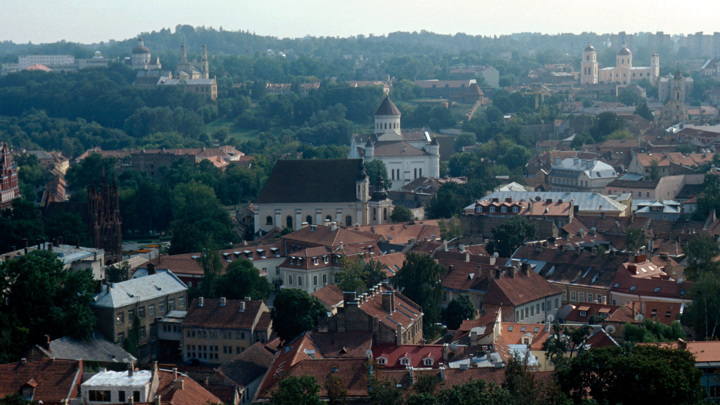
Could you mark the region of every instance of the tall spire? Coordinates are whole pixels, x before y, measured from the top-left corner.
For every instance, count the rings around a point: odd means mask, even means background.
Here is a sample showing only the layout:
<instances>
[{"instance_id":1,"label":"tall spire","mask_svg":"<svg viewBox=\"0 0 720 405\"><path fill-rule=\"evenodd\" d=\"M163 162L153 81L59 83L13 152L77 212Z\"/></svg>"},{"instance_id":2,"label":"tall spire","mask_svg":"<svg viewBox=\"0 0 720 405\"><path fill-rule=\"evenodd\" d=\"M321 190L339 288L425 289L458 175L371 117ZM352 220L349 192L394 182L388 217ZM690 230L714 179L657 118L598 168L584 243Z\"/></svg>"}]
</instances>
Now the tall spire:
<instances>
[{"instance_id":1,"label":"tall spire","mask_svg":"<svg viewBox=\"0 0 720 405\"><path fill-rule=\"evenodd\" d=\"M202 78L205 79L209 79L209 63L207 53L207 48L205 44L203 44L202 49Z\"/></svg>"},{"instance_id":2,"label":"tall spire","mask_svg":"<svg viewBox=\"0 0 720 405\"><path fill-rule=\"evenodd\" d=\"M183 65L187 65L188 63L187 58L187 54L185 45L184 42L181 46L181 51L180 60L179 64Z\"/></svg>"}]
</instances>

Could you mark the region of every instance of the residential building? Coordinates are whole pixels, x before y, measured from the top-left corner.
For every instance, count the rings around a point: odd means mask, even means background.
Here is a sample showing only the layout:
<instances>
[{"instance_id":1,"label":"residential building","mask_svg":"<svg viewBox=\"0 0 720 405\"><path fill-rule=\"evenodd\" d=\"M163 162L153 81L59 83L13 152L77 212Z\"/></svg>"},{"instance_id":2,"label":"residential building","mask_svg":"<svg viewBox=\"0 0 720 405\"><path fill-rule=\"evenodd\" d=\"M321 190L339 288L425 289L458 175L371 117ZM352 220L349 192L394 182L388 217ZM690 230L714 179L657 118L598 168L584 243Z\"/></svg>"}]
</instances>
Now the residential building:
<instances>
[{"instance_id":1,"label":"residential building","mask_svg":"<svg viewBox=\"0 0 720 405\"><path fill-rule=\"evenodd\" d=\"M352 261L358 259L379 257L382 253L377 245L380 235L374 236L348 229L339 228L331 223L326 226L309 225L281 237L285 251L285 260L278 268L280 284L284 288L298 288L310 293L317 291L328 285L335 284L335 273L342 270L344 260Z\"/></svg>"},{"instance_id":2,"label":"residential building","mask_svg":"<svg viewBox=\"0 0 720 405\"><path fill-rule=\"evenodd\" d=\"M103 250L75 245L68 245L64 244L54 245L51 241L30 246L26 248L6 253L0 255L0 262L6 261L16 257L22 256L31 251L38 250L48 250L54 253L63 263L65 269L72 272L85 269L90 269L93 275L93 279L99 281L105 280L105 254Z\"/></svg>"},{"instance_id":3,"label":"residential building","mask_svg":"<svg viewBox=\"0 0 720 405\"><path fill-rule=\"evenodd\" d=\"M355 134L352 139L349 156L350 159L363 159L367 162L377 159L383 162L390 178L389 191L400 191L402 187L414 180L423 177L440 178L439 166L440 158L440 147L437 139L424 130L407 131L403 132L401 126L401 114L389 97L385 97L375 114L375 128L373 134Z\"/></svg>"},{"instance_id":4,"label":"residential building","mask_svg":"<svg viewBox=\"0 0 720 405\"><path fill-rule=\"evenodd\" d=\"M666 175L653 180L649 179L633 180L627 180L619 179L612 182L607 185L604 192L607 195L619 195L627 193L631 194L634 199L653 199L674 200L683 190L687 186L692 186L699 187L703 182L704 178L704 174L688 174L684 175Z\"/></svg>"},{"instance_id":5,"label":"residential building","mask_svg":"<svg viewBox=\"0 0 720 405\"><path fill-rule=\"evenodd\" d=\"M483 235L492 235L495 228L511 217L520 216L536 223L539 237L550 236L557 236L557 229L561 228L572 221L575 209L573 201L557 200L548 199L546 200L514 201L509 197L502 201L497 198L490 200L478 201L464 209L463 221L466 225L466 233L475 233Z\"/></svg>"},{"instance_id":6,"label":"residential building","mask_svg":"<svg viewBox=\"0 0 720 405\"><path fill-rule=\"evenodd\" d=\"M715 153L694 153L686 154L679 152L651 153L636 153L633 157L627 172L639 174L651 179L656 171L656 177L661 178L667 176L671 176L687 174L696 174L700 167L704 165L710 165L714 159Z\"/></svg>"},{"instance_id":7,"label":"residential building","mask_svg":"<svg viewBox=\"0 0 720 405\"><path fill-rule=\"evenodd\" d=\"M399 345L419 343L422 338L423 326L422 309L414 302L387 284L378 284L365 293L358 295L354 292L344 292L344 306L338 309L337 314L329 318L322 318L318 320L317 328L319 332L372 332L372 344L391 343Z\"/></svg>"},{"instance_id":8,"label":"residential building","mask_svg":"<svg viewBox=\"0 0 720 405\"><path fill-rule=\"evenodd\" d=\"M526 263L522 263L518 260L512 263L511 267L504 271L499 268L495 269L488 276L487 290L484 297L483 308L486 314L501 311L501 319L506 322L535 323L550 323L557 318L557 312L562 302L562 290L555 286L533 271L530 265Z\"/></svg>"},{"instance_id":9,"label":"residential building","mask_svg":"<svg viewBox=\"0 0 720 405\"><path fill-rule=\"evenodd\" d=\"M251 300L248 296L243 300L229 300L224 297L217 299L211 299L200 297L193 300L188 309L187 315L182 323L182 343L183 361L189 362L195 360L203 363L216 364L221 364L229 361L257 342L266 343L272 332L272 321L270 317L270 311L262 300Z\"/></svg>"},{"instance_id":10,"label":"residential building","mask_svg":"<svg viewBox=\"0 0 720 405\"><path fill-rule=\"evenodd\" d=\"M76 360L69 360L49 358L45 358L34 361L23 359L19 361L0 365L0 398L15 395L19 395L23 400L52 405L68 404L79 395L83 376L84 363L82 359Z\"/></svg>"},{"instance_id":11,"label":"residential building","mask_svg":"<svg viewBox=\"0 0 720 405\"><path fill-rule=\"evenodd\" d=\"M355 224L364 225L388 223L392 212L392 203L383 191L375 191L371 195L369 181L361 159L331 159L327 160L278 160L269 177L254 203L254 234L266 233L276 228L288 228L299 229L304 223L317 225L327 221L348 226Z\"/></svg>"},{"instance_id":12,"label":"residential building","mask_svg":"<svg viewBox=\"0 0 720 405\"><path fill-rule=\"evenodd\" d=\"M239 404L243 404L250 403L257 392L260 384L267 371L271 366L275 357L273 352L267 349L263 343L257 342L241 353L230 360L222 364L216 371L216 375L222 377L225 383L235 385L239 392Z\"/></svg>"},{"instance_id":13,"label":"residential building","mask_svg":"<svg viewBox=\"0 0 720 405\"><path fill-rule=\"evenodd\" d=\"M0 209L10 208L12 204L12 200L20 197L19 188L18 168L14 163L9 148L8 144L4 143L0 149Z\"/></svg>"},{"instance_id":14,"label":"residential building","mask_svg":"<svg viewBox=\"0 0 720 405\"><path fill-rule=\"evenodd\" d=\"M158 271L157 273L117 283L111 283L104 285L102 291L95 296L94 301L91 305L95 313L98 329L121 346L129 336L131 329L137 326L140 350L139 357L141 361L150 357L156 352L153 344L156 340L155 327L156 318L164 316L169 310L186 310L187 286L170 271Z\"/></svg>"},{"instance_id":15,"label":"residential building","mask_svg":"<svg viewBox=\"0 0 720 405\"><path fill-rule=\"evenodd\" d=\"M506 201L509 197L511 201L547 201L547 200L568 202L573 201L574 216L625 217L631 214L631 207L625 204L616 201L602 194L593 192L563 192L553 191L549 192L535 191L496 191L477 200L482 201L491 201L496 198L499 201ZM474 204L465 208L465 210L474 209Z\"/></svg>"},{"instance_id":16,"label":"residential building","mask_svg":"<svg viewBox=\"0 0 720 405\"><path fill-rule=\"evenodd\" d=\"M605 186L620 177L614 168L606 163L596 160L587 160L575 158L567 158L557 162L551 168L548 174L548 182L552 191L566 191L604 192Z\"/></svg>"},{"instance_id":17,"label":"residential building","mask_svg":"<svg viewBox=\"0 0 720 405\"><path fill-rule=\"evenodd\" d=\"M605 83L628 84L646 79L654 84L659 77L660 62L659 55L656 53L651 56L651 62L650 67L641 67L633 66L633 54L624 42L621 48L617 53L616 58L616 67L610 67L600 68L597 58L597 53L592 45L588 44L584 51L581 66L581 84L586 85L591 85L601 83Z\"/></svg>"},{"instance_id":18,"label":"residential building","mask_svg":"<svg viewBox=\"0 0 720 405\"><path fill-rule=\"evenodd\" d=\"M680 279L674 280L643 255L636 255L631 262L626 262L619 266L616 272L611 289L611 304L621 306L631 301L655 301L670 302L678 304L689 304L692 300L690 294L694 283Z\"/></svg>"},{"instance_id":19,"label":"residential building","mask_svg":"<svg viewBox=\"0 0 720 405\"><path fill-rule=\"evenodd\" d=\"M33 70L33 67L43 66L48 71L52 71L71 72L83 69L92 68L107 68L112 60L104 57L100 51L95 51L93 57L89 59L81 58L76 59L73 55L19 55L17 63L3 63L0 75L4 75L25 70Z\"/></svg>"},{"instance_id":20,"label":"residential building","mask_svg":"<svg viewBox=\"0 0 720 405\"><path fill-rule=\"evenodd\" d=\"M95 333L88 339L78 339L67 336L52 340L46 335L47 341L42 344L34 346L25 356L30 360L39 360L45 358L50 358L60 360L73 360L82 359L88 362L96 363L104 367L117 367L118 364L123 364L130 365L134 364L137 360L134 356L99 333Z\"/></svg>"}]
</instances>

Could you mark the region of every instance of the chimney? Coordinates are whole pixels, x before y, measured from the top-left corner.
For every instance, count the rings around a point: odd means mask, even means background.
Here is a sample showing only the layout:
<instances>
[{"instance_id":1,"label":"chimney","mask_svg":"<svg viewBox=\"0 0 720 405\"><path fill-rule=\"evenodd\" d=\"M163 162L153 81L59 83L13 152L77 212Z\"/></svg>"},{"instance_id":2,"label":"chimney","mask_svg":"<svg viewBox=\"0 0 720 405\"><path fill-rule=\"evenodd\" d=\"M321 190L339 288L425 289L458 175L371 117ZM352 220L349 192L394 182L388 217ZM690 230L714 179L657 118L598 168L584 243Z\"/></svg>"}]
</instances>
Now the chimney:
<instances>
[{"instance_id":1,"label":"chimney","mask_svg":"<svg viewBox=\"0 0 720 405\"><path fill-rule=\"evenodd\" d=\"M199 297L198 300L198 307L203 307L204 303L204 297Z\"/></svg>"},{"instance_id":2,"label":"chimney","mask_svg":"<svg viewBox=\"0 0 720 405\"><path fill-rule=\"evenodd\" d=\"M470 345L472 346L476 346L478 342L478 340L477 331L471 331L470 334Z\"/></svg>"},{"instance_id":3,"label":"chimney","mask_svg":"<svg viewBox=\"0 0 720 405\"><path fill-rule=\"evenodd\" d=\"M147 264L147 274L150 275L154 275L157 273L156 270L156 265L151 262Z\"/></svg>"},{"instance_id":4,"label":"chimney","mask_svg":"<svg viewBox=\"0 0 720 405\"><path fill-rule=\"evenodd\" d=\"M439 368L440 372L440 377L442 381L446 381L445 367L444 366L440 366Z\"/></svg>"},{"instance_id":5,"label":"chimney","mask_svg":"<svg viewBox=\"0 0 720 405\"><path fill-rule=\"evenodd\" d=\"M449 353L449 344L445 343L444 345L443 343L443 349L442 354L444 362L445 361L447 361Z\"/></svg>"},{"instance_id":6,"label":"chimney","mask_svg":"<svg viewBox=\"0 0 720 405\"><path fill-rule=\"evenodd\" d=\"M134 366L132 363L128 365L128 377L133 377L134 371Z\"/></svg>"},{"instance_id":7,"label":"chimney","mask_svg":"<svg viewBox=\"0 0 720 405\"><path fill-rule=\"evenodd\" d=\"M241 312L244 312L245 310L245 301L240 301L239 304L239 310L237 311Z\"/></svg>"},{"instance_id":8,"label":"chimney","mask_svg":"<svg viewBox=\"0 0 720 405\"><path fill-rule=\"evenodd\" d=\"M222 307L224 307L226 304L226 297L220 297L220 301L219 305Z\"/></svg>"},{"instance_id":9,"label":"chimney","mask_svg":"<svg viewBox=\"0 0 720 405\"><path fill-rule=\"evenodd\" d=\"M343 292L343 298L345 306L347 306L348 303L352 302L356 302L356 293L353 291L347 291Z\"/></svg>"},{"instance_id":10,"label":"chimney","mask_svg":"<svg viewBox=\"0 0 720 405\"><path fill-rule=\"evenodd\" d=\"M244 301L248 302L252 300L253 299L249 296L245 296L244 299Z\"/></svg>"},{"instance_id":11,"label":"chimney","mask_svg":"<svg viewBox=\"0 0 720 405\"><path fill-rule=\"evenodd\" d=\"M387 291L382 293L382 306L383 310L391 314L394 312L395 306L395 300L394 291Z\"/></svg>"},{"instance_id":12,"label":"chimney","mask_svg":"<svg viewBox=\"0 0 720 405\"><path fill-rule=\"evenodd\" d=\"M43 347L47 350L51 349L50 348L51 337L47 334L45 334L44 337L45 337L45 341L43 345Z\"/></svg>"},{"instance_id":13,"label":"chimney","mask_svg":"<svg viewBox=\"0 0 720 405\"><path fill-rule=\"evenodd\" d=\"M177 390L183 390L184 388L184 379L177 379L173 381L173 388Z\"/></svg>"},{"instance_id":14,"label":"chimney","mask_svg":"<svg viewBox=\"0 0 720 405\"><path fill-rule=\"evenodd\" d=\"M517 278L516 277L517 271L518 270L517 267L510 267L510 274L513 279Z\"/></svg>"},{"instance_id":15,"label":"chimney","mask_svg":"<svg viewBox=\"0 0 720 405\"><path fill-rule=\"evenodd\" d=\"M173 374L173 381L176 380L177 380L177 368L173 368L172 370Z\"/></svg>"},{"instance_id":16,"label":"chimney","mask_svg":"<svg viewBox=\"0 0 720 405\"><path fill-rule=\"evenodd\" d=\"M528 276L531 268L531 267L529 263L522 263L521 266L522 271L524 275Z\"/></svg>"},{"instance_id":17,"label":"chimney","mask_svg":"<svg viewBox=\"0 0 720 405\"><path fill-rule=\"evenodd\" d=\"M448 268L447 274L448 274L452 273L454 269L454 265L449 265Z\"/></svg>"},{"instance_id":18,"label":"chimney","mask_svg":"<svg viewBox=\"0 0 720 405\"><path fill-rule=\"evenodd\" d=\"M495 278L498 279L502 276L501 275L502 272L500 268L497 267L493 270L495 270Z\"/></svg>"},{"instance_id":19,"label":"chimney","mask_svg":"<svg viewBox=\"0 0 720 405\"><path fill-rule=\"evenodd\" d=\"M687 347L687 342L683 339L679 338L678 341L678 347L681 349L686 349Z\"/></svg>"}]
</instances>

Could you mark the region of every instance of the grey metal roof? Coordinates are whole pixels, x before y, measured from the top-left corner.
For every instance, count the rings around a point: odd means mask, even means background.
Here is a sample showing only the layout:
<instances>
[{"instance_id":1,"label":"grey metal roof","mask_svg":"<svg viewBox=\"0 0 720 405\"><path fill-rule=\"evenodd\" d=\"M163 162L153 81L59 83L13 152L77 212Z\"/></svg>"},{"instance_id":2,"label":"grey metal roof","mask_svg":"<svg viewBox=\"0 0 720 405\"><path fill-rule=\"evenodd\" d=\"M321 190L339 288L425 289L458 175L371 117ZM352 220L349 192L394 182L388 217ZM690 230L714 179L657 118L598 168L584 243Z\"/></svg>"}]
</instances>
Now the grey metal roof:
<instances>
[{"instance_id":1,"label":"grey metal roof","mask_svg":"<svg viewBox=\"0 0 720 405\"><path fill-rule=\"evenodd\" d=\"M95 302L91 305L96 307L119 308L139 302L150 300L171 294L186 291L188 287L170 271L159 271L156 274L129 280L118 283L112 283L107 286L107 290L100 293L95 296Z\"/></svg>"},{"instance_id":2,"label":"grey metal roof","mask_svg":"<svg viewBox=\"0 0 720 405\"><path fill-rule=\"evenodd\" d=\"M64 337L51 341L49 345L49 354L54 358L71 360L82 359L86 361L108 362L131 363L138 360L132 355L101 335L87 340L79 340L68 337Z\"/></svg>"},{"instance_id":3,"label":"grey metal roof","mask_svg":"<svg viewBox=\"0 0 720 405\"><path fill-rule=\"evenodd\" d=\"M590 192L546 192L528 191L524 192L520 191L496 191L481 198L480 201L489 201L497 197L501 202L510 197L514 201L528 201L535 200L538 196L541 202L550 199L557 201L561 199L564 201L573 201L574 206L577 206L580 213L585 211L596 212L618 212L627 209L626 205L620 203L602 194ZM472 209L474 203L465 208Z\"/></svg>"}]
</instances>

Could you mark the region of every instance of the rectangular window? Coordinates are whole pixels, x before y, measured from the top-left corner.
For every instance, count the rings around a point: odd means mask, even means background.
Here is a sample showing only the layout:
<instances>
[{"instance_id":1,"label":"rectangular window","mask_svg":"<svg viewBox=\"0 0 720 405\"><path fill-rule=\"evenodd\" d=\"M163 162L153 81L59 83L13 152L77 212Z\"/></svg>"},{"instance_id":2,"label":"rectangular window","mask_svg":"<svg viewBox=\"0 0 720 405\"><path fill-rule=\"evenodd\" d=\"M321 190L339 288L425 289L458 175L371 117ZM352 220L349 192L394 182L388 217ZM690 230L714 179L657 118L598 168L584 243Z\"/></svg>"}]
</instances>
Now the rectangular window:
<instances>
[{"instance_id":1,"label":"rectangular window","mask_svg":"<svg viewBox=\"0 0 720 405\"><path fill-rule=\"evenodd\" d=\"M169 299L168 304L168 310L171 311L175 309L175 299Z\"/></svg>"},{"instance_id":2,"label":"rectangular window","mask_svg":"<svg viewBox=\"0 0 720 405\"><path fill-rule=\"evenodd\" d=\"M164 314L165 312L165 304L164 302L160 302L159 304L158 302L158 313L160 314Z\"/></svg>"},{"instance_id":3,"label":"rectangular window","mask_svg":"<svg viewBox=\"0 0 720 405\"><path fill-rule=\"evenodd\" d=\"M140 318L144 318L146 315L145 310L145 306L142 306L138 308L138 315Z\"/></svg>"},{"instance_id":4,"label":"rectangular window","mask_svg":"<svg viewBox=\"0 0 720 405\"><path fill-rule=\"evenodd\" d=\"M575 291L571 291L571 298L570 300L574 302L575 300L576 302L576 293Z\"/></svg>"},{"instance_id":5,"label":"rectangular window","mask_svg":"<svg viewBox=\"0 0 720 405\"><path fill-rule=\"evenodd\" d=\"M530 315L531 317L534 316L534 306L531 306L530 309Z\"/></svg>"},{"instance_id":6,"label":"rectangular window","mask_svg":"<svg viewBox=\"0 0 720 405\"><path fill-rule=\"evenodd\" d=\"M150 304L148 307L148 314L151 316L155 315L155 304Z\"/></svg>"},{"instance_id":7,"label":"rectangular window","mask_svg":"<svg viewBox=\"0 0 720 405\"><path fill-rule=\"evenodd\" d=\"M554 307L555 309L559 308L559 304L558 299L557 297L555 300L555 303Z\"/></svg>"},{"instance_id":8,"label":"rectangular window","mask_svg":"<svg viewBox=\"0 0 720 405\"><path fill-rule=\"evenodd\" d=\"M124 344L124 339L125 337L123 332L119 333L118 332L117 339L117 344L120 345Z\"/></svg>"},{"instance_id":9,"label":"rectangular window","mask_svg":"<svg viewBox=\"0 0 720 405\"><path fill-rule=\"evenodd\" d=\"M588 293L587 298L588 298L588 302L593 302L593 295L592 293Z\"/></svg>"},{"instance_id":10,"label":"rectangular window","mask_svg":"<svg viewBox=\"0 0 720 405\"><path fill-rule=\"evenodd\" d=\"M90 390L89 393L89 401L100 402L112 402L111 399L111 391Z\"/></svg>"},{"instance_id":11,"label":"rectangular window","mask_svg":"<svg viewBox=\"0 0 720 405\"><path fill-rule=\"evenodd\" d=\"M323 274L323 285L327 285L327 274Z\"/></svg>"},{"instance_id":12,"label":"rectangular window","mask_svg":"<svg viewBox=\"0 0 720 405\"><path fill-rule=\"evenodd\" d=\"M143 325L140 329L140 337L141 339L146 337L146 327L144 326Z\"/></svg>"},{"instance_id":13,"label":"rectangular window","mask_svg":"<svg viewBox=\"0 0 720 405\"><path fill-rule=\"evenodd\" d=\"M178 297L178 309L184 309L185 305L185 298L183 297Z\"/></svg>"},{"instance_id":14,"label":"rectangular window","mask_svg":"<svg viewBox=\"0 0 720 405\"><path fill-rule=\"evenodd\" d=\"M314 277L313 275L313 285L316 286L318 285L318 278L316 274Z\"/></svg>"},{"instance_id":15,"label":"rectangular window","mask_svg":"<svg viewBox=\"0 0 720 405\"><path fill-rule=\"evenodd\" d=\"M585 300L585 294L584 292L580 292L579 295L579 302L584 302Z\"/></svg>"},{"instance_id":16,"label":"rectangular window","mask_svg":"<svg viewBox=\"0 0 720 405\"><path fill-rule=\"evenodd\" d=\"M131 310L128 310L128 322L134 322L135 315L135 311L133 309L129 309Z\"/></svg>"},{"instance_id":17,"label":"rectangular window","mask_svg":"<svg viewBox=\"0 0 720 405\"><path fill-rule=\"evenodd\" d=\"M118 392L119 402L125 402L125 391L120 391Z\"/></svg>"},{"instance_id":18,"label":"rectangular window","mask_svg":"<svg viewBox=\"0 0 720 405\"><path fill-rule=\"evenodd\" d=\"M140 402L140 391L133 391L133 398L134 402Z\"/></svg>"},{"instance_id":19,"label":"rectangular window","mask_svg":"<svg viewBox=\"0 0 720 405\"><path fill-rule=\"evenodd\" d=\"M288 283L289 285L293 285L293 279L292 275L288 275Z\"/></svg>"}]
</instances>

